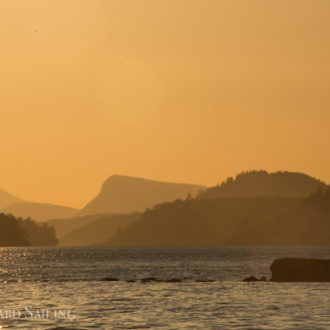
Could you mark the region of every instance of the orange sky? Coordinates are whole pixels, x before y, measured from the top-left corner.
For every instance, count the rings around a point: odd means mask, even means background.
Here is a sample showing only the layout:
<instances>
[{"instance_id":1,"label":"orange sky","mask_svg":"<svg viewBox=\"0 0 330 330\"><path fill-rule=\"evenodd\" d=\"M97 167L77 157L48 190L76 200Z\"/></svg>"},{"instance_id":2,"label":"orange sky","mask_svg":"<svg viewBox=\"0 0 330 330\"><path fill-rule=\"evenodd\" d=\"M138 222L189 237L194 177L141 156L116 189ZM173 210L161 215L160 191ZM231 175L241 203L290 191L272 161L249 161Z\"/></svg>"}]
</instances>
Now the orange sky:
<instances>
[{"instance_id":1,"label":"orange sky","mask_svg":"<svg viewBox=\"0 0 330 330\"><path fill-rule=\"evenodd\" d=\"M330 0L320 0L197 0L0 0L0 112L1 116L0 143L1 150L0 187L28 200L63 204L81 207L97 193L104 179L114 173L164 180L212 185L242 170L255 169L302 171L330 182L330 92Z\"/></svg>"}]
</instances>

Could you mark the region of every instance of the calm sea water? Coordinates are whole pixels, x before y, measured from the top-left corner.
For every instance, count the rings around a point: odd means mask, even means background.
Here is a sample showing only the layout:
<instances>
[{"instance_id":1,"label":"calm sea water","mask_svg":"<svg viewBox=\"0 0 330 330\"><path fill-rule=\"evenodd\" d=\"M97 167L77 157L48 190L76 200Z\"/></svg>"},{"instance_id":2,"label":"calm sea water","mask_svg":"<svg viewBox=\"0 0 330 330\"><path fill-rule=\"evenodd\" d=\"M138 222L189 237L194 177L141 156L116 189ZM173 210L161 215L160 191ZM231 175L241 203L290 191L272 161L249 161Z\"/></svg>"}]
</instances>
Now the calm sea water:
<instances>
[{"instance_id":1,"label":"calm sea water","mask_svg":"<svg viewBox=\"0 0 330 330\"><path fill-rule=\"evenodd\" d=\"M54 329L87 329L91 328L118 329L144 329L149 328L172 329L226 329L230 328L247 329L330 329L330 283L245 283L240 280L250 275L270 277L269 266L276 257L305 257L330 258L330 247L324 247L280 247L194 247L176 248L0 248L0 327Z\"/></svg>"}]
</instances>

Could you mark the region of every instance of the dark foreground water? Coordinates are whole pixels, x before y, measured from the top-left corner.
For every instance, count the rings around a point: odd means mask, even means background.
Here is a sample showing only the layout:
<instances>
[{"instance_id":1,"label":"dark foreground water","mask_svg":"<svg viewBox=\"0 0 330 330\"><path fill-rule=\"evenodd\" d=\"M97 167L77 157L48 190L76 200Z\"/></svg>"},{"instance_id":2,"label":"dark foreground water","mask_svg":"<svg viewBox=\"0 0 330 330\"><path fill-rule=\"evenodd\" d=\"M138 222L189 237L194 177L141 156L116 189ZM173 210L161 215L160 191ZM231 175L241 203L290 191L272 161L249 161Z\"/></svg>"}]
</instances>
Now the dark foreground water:
<instances>
[{"instance_id":1,"label":"dark foreground water","mask_svg":"<svg viewBox=\"0 0 330 330\"><path fill-rule=\"evenodd\" d=\"M270 277L269 266L276 257L305 257L330 258L330 247L318 247L309 248L293 247L288 248L270 247L225 247L181 248L0 248L0 328L81 329L96 328L113 329L143 329L147 328L182 329L330 329L330 283L245 283L240 280L250 275Z\"/></svg>"}]
</instances>

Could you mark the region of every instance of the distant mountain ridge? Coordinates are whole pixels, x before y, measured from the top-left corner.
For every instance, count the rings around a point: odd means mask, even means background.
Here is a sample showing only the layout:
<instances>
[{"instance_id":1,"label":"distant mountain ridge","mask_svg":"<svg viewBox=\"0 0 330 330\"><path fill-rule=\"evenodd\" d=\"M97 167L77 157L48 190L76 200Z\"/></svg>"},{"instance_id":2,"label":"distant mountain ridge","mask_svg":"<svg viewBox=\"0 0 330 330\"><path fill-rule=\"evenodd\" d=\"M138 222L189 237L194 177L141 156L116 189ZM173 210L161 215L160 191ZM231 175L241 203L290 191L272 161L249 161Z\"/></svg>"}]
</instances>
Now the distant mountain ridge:
<instances>
[{"instance_id":1,"label":"distant mountain ridge","mask_svg":"<svg viewBox=\"0 0 330 330\"><path fill-rule=\"evenodd\" d=\"M79 228L87 226L88 224L100 219L102 219L108 217L114 216L114 214L97 214L95 215L91 215L79 217L75 217L60 219L53 219L45 221L44 223L55 228L56 233L58 238L61 239L62 237Z\"/></svg>"},{"instance_id":2,"label":"distant mountain ridge","mask_svg":"<svg viewBox=\"0 0 330 330\"><path fill-rule=\"evenodd\" d=\"M193 197L197 195L198 191L205 188L202 186L189 184L171 183L155 181L147 179L131 177L119 175L113 175L106 180L103 185L101 191L96 198L86 205L82 210L78 212L77 216L88 215L102 213L127 213L140 212L157 204L181 198L186 198L189 194Z\"/></svg>"},{"instance_id":3,"label":"distant mountain ridge","mask_svg":"<svg viewBox=\"0 0 330 330\"><path fill-rule=\"evenodd\" d=\"M59 246L83 246L98 245L113 236L119 231L123 230L130 224L136 221L141 217L141 213L132 213L134 214L113 215L105 216L99 219L93 221L85 225L80 226L61 238L59 242Z\"/></svg>"},{"instance_id":4,"label":"distant mountain ridge","mask_svg":"<svg viewBox=\"0 0 330 330\"><path fill-rule=\"evenodd\" d=\"M68 218L74 215L78 210L70 207L56 205L44 203L24 202L19 202L21 203L16 203L9 206L1 210L1 212L9 214L13 214L15 217L30 218L36 221L45 221L50 219L59 218Z\"/></svg>"},{"instance_id":5,"label":"distant mountain ridge","mask_svg":"<svg viewBox=\"0 0 330 330\"><path fill-rule=\"evenodd\" d=\"M1 189L0 190L0 210L13 204L21 202L25 202L23 200Z\"/></svg>"},{"instance_id":6,"label":"distant mountain ridge","mask_svg":"<svg viewBox=\"0 0 330 330\"><path fill-rule=\"evenodd\" d=\"M240 197L278 196L285 197L306 197L320 189L325 189L327 185L322 181L303 173L283 171L269 173L263 170L258 171L253 171L243 172L237 175L235 179L231 177L219 185L212 187L200 192L198 196L200 198Z\"/></svg>"}]
</instances>

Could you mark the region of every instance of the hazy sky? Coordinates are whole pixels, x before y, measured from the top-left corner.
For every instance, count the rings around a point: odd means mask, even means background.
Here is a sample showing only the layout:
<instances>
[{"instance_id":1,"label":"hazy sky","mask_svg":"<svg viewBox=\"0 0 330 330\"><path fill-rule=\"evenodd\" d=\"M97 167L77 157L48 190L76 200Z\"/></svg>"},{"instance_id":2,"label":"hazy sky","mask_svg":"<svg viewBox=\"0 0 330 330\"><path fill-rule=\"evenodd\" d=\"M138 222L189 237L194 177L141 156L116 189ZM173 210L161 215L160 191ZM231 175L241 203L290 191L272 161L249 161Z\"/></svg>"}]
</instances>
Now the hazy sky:
<instances>
[{"instance_id":1,"label":"hazy sky","mask_svg":"<svg viewBox=\"0 0 330 330\"><path fill-rule=\"evenodd\" d=\"M0 145L1 149L0 187L28 200L57 203L81 207L97 193L104 179L115 173L162 180L212 185L242 170L255 169L303 171L330 182L330 0L320 0L184 0L0 0Z\"/></svg>"}]
</instances>

